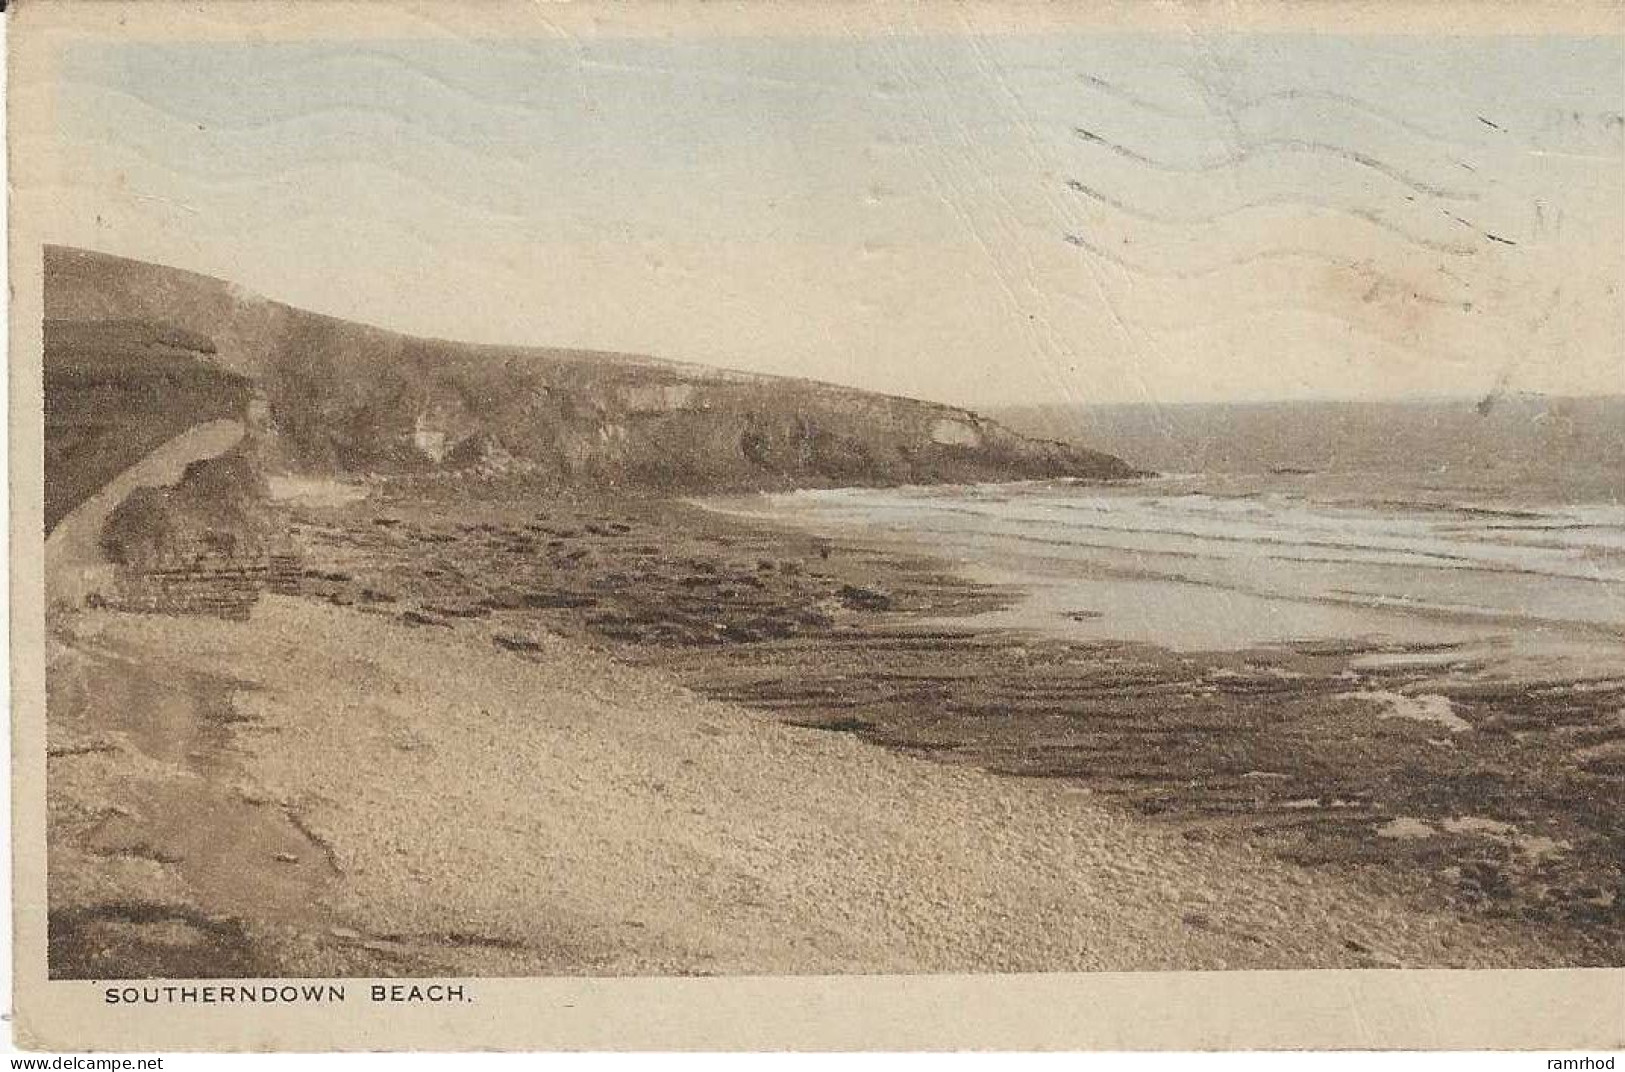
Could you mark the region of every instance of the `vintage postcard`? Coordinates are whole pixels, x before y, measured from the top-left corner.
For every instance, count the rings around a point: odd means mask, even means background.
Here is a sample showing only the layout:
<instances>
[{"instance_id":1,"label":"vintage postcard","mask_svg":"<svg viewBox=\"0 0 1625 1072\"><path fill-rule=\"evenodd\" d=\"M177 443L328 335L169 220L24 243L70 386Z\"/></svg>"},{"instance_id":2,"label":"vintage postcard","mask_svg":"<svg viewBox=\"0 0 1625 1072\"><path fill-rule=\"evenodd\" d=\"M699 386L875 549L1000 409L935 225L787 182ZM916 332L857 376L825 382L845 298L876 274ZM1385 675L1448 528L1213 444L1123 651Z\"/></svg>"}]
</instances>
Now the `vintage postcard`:
<instances>
[{"instance_id":1,"label":"vintage postcard","mask_svg":"<svg viewBox=\"0 0 1625 1072\"><path fill-rule=\"evenodd\" d=\"M1338 4L123 2L22 1L10 26L12 592L18 1025L26 1045L64 1049L1604 1048L1625 1044L1625 17L1619 4Z\"/></svg>"}]
</instances>

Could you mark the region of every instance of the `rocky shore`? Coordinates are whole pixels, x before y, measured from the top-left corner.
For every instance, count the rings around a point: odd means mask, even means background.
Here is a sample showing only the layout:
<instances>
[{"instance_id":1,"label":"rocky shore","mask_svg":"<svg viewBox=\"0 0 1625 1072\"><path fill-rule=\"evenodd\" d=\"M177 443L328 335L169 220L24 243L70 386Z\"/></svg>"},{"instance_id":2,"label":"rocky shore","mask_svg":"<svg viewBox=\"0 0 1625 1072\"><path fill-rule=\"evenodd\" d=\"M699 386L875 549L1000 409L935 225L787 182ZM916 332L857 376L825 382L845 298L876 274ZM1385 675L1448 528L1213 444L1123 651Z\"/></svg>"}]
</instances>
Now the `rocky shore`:
<instances>
[{"instance_id":1,"label":"rocky shore","mask_svg":"<svg viewBox=\"0 0 1625 1072\"><path fill-rule=\"evenodd\" d=\"M241 625L102 613L85 618L63 645L68 666L91 650L118 674L206 674L231 700L188 718L225 727L218 747L253 802L212 808L270 817L262 833L235 839L250 856L210 873L273 876L291 888L288 905L325 904L318 919L276 921L286 934L265 944L266 910L226 897L177 897L196 918L256 930L243 948L313 973L379 971L871 970L1120 967L1620 963L1625 957L1618 813L1625 728L1618 720L1625 680L1555 681L1517 688L1466 684L1451 652L1313 645L1183 654L1140 644L1082 644L977 628L969 615L1009 605L1021 594L955 578L950 564L892 547L814 537L664 499L536 499L449 486L356 500L308 494L281 506L302 566L290 597L270 600ZM516 917L420 856L469 852L376 818L380 788L349 787L355 768L378 763L389 806L432 826L438 805L468 810L458 822L514 822L512 852L540 858L502 866L550 875L547 898L629 897L624 885L582 867L650 866L627 822L654 840L765 839L828 817L829 799L768 792L772 779L828 776L867 838L899 838L892 821L934 827L931 852L953 843L954 878L912 856L891 873L901 914L885 926L937 926L917 903L930 889L956 903L956 927L989 924L986 882L1063 882L1067 873L1033 861L1097 828L1136 832L1144 858L1110 858L1113 875L1189 858L1269 876L1268 927L1252 909L1184 905L1169 922L1181 938L1153 953L1063 951L1014 937L905 953L890 937L814 953L784 946L812 917L756 890L761 870L699 898L712 923L760 902L777 905L779 930L720 954L704 926L665 951L636 925L546 953ZM133 818L64 797L78 818L53 828L53 864L72 877L52 886L66 964L110 974L153 953L92 952L108 927L146 933L144 879L116 897L101 886L117 868L207 891L182 860L216 850L168 846ZM896 817L898 794L950 792L992 809L1040 800L1044 818L1008 816L969 845L952 833L953 805L938 819ZM448 780L427 800L411 785L418 762L454 764L460 734L509 735L531 782L491 782L495 752L461 756L463 783ZM1319 930L1315 915L1281 889L1331 889L1376 929L1350 924L1311 955L1279 929ZM450 884L432 921L357 917L356 875L382 867L366 896L409 910L405 891ZM52 726L72 743L106 686L63 693L74 674L53 672ZM691 819L748 807L727 824L661 832L677 812L658 800L674 784L689 785ZM1041 902L1075 923L1131 910L1053 888ZM1450 944L1397 945L1381 937L1395 920L1449 922ZM134 746L114 732L106 752L67 742L51 769L82 772ZM872 798L852 797L845 769L875 763L901 786ZM298 773L316 742L348 759L320 786ZM492 931L458 923L459 895L507 921ZM587 734L601 759L562 758L558 735ZM628 812L604 785L627 786L623 763L643 772ZM734 727L725 760L706 752L717 718ZM790 767L754 788L762 746ZM1183 905L1182 882L1210 886L1171 865L1168 895ZM85 838L109 825L127 830L116 846ZM525 839L537 823L558 833L544 848ZM1228 945L1215 962L1194 951L1212 939ZM585 824L579 845L561 815ZM710 772L706 794L688 760Z\"/></svg>"}]
</instances>

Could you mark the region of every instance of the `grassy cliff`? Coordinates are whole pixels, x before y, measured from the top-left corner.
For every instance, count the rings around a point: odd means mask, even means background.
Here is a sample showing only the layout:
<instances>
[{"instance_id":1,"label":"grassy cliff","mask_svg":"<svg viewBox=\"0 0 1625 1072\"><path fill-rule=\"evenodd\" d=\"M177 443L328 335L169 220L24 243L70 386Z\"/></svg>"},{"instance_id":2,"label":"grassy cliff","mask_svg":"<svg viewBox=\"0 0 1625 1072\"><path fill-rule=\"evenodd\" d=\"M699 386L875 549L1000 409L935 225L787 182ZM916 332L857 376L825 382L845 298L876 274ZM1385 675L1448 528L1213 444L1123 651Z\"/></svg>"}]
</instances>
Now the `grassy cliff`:
<instances>
[{"instance_id":1,"label":"grassy cliff","mask_svg":"<svg viewBox=\"0 0 1625 1072\"><path fill-rule=\"evenodd\" d=\"M86 411L80 374L91 353L98 368L123 361L132 384L162 357L180 392L205 392L211 411L226 403L245 406L249 392L262 398L270 464L290 470L338 473L516 473L546 484L696 492L820 486L1131 475L1117 458L1057 442L1025 438L968 410L797 379L766 377L633 355L559 349L485 346L414 337L304 311L261 298L217 278L87 251L48 246L45 256L47 406L62 414ZM144 415L151 409L152 387L132 385L130 401ZM48 465L47 486L74 483L64 467ZM97 409L118 411L120 402L98 385Z\"/></svg>"}]
</instances>

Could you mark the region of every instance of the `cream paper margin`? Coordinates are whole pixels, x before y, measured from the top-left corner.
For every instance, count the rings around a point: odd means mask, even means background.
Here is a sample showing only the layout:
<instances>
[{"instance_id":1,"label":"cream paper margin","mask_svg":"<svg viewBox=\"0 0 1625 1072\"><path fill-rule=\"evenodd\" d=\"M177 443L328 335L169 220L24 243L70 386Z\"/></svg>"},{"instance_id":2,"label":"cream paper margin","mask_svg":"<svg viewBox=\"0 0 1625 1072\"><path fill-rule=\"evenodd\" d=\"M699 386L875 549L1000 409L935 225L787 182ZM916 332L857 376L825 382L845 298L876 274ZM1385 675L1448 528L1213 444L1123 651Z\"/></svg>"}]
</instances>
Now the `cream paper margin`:
<instances>
[{"instance_id":1,"label":"cream paper margin","mask_svg":"<svg viewBox=\"0 0 1625 1072\"><path fill-rule=\"evenodd\" d=\"M560 3L547 0L490 0L462 5L401 0L24 0L12 11L9 100L11 199L11 574L13 727L14 1009L20 1046L62 1050L837 1050L1606 1049L1625 1047L1625 969L1518 971L1420 970L803 977L469 979L470 1003L408 1006L371 1003L366 980L346 980L346 1005L107 1005L101 984L46 978L41 319L41 249L61 208L56 186L53 77L60 49L80 40L239 42L370 38L1031 33L1074 27L1099 32L1364 32L1414 35L1599 34L1625 38L1625 4L1584 2L1519 5L1430 0L1198 3L1079 2L863 3L815 0L706 5L695 0Z\"/></svg>"}]
</instances>

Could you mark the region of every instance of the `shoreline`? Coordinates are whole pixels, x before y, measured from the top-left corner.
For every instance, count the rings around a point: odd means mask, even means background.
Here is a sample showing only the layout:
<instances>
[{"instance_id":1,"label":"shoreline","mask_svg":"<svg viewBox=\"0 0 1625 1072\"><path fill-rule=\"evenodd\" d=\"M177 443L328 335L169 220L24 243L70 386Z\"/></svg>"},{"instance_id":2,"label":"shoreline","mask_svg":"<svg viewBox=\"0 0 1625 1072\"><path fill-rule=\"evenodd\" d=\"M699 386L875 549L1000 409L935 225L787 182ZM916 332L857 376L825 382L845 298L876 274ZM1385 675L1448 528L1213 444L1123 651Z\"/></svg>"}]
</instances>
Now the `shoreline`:
<instances>
[{"instance_id":1,"label":"shoreline","mask_svg":"<svg viewBox=\"0 0 1625 1072\"><path fill-rule=\"evenodd\" d=\"M1309 640L1498 646L1516 636L1523 657L1500 671L1526 674L1543 662L1561 662L1565 676L1611 678L1619 676L1618 652L1625 630L1617 621L1434 601L1366 588L1306 587L1299 589L1123 559L1124 546L1071 536L1079 527L1069 521L1067 538L1040 538L1006 530L934 526L930 514L899 524L885 495L894 490L910 501L914 492L923 492L926 503L939 498L928 488L903 489L849 489L855 496L826 510L781 493L685 500L695 506L728 516L953 562L957 578L1027 593L1019 603L971 624L974 628L1034 631L1064 640L1137 642L1191 653L1289 645ZM1244 536L1206 534L1166 521L1167 529L1114 525L1101 529L1113 535L1202 537L1234 544L1254 543ZM1156 497L1165 492L1153 484L1113 482L1083 489L1113 508L1130 507L1139 490ZM997 502L1030 490L1066 490L1051 480L965 486L973 502L985 495ZM1210 617L1196 602L1208 598L1229 602L1227 628L1191 628L1190 621ZM1530 581L1550 576L1536 570L1476 563L1463 569L1472 574L1504 574L1509 581ZM1151 552L1175 560L1196 560L1201 550ZM1067 606L1106 607L1105 613L1068 614ZM862 498L879 490L882 505L865 511ZM1281 619L1267 633L1256 619ZM1285 559L1294 565L1317 564L1317 558ZM1146 602L1157 605L1150 615L1139 610ZM1177 498L1207 495L1180 490ZM1475 518L1485 510L1457 510ZM1538 518L1528 511L1511 516ZM1377 563L1399 570L1400 563Z\"/></svg>"},{"instance_id":2,"label":"shoreline","mask_svg":"<svg viewBox=\"0 0 1625 1072\"><path fill-rule=\"evenodd\" d=\"M1303 883L1390 918L1458 932L1457 945L1389 949L1365 936L1338 950L1303 951L1239 904L1155 917L1182 937L1156 962L1028 949L1011 969L1625 964L1618 903L1589 905L1619 873L1609 832L1560 826L1566 776L1541 740L1510 747L1505 697L1454 698L1475 738L1391 709L1424 678L1404 661L1419 652L1330 645L1295 650L1182 653L1131 643L1083 644L948 624L964 614L1007 607L1019 594L952 576L951 564L870 541L831 539L655 500L524 501L458 496L291 507L307 565L297 598L268 598L243 625L98 612L85 619L126 638L185 637L169 661L235 676L249 663L267 674L233 702L289 687L259 648L274 643L291 667L310 663L295 634L324 645L348 644L352 633L404 648L473 692L494 675L529 674L562 705L606 711L633 743L651 718L682 758L709 765L710 736L681 719L734 727L711 791L758 767L762 747L779 763L815 764L837 783L854 757L925 795L972 796L976 813L1028 800L1038 825L1017 837L1029 857L1052 835L1064 844L1107 828L1145 839L1143 852L1259 875L1288 929L1320 925L1279 892ZM514 971L519 962L563 972L995 970L1003 945L983 945L981 966L965 950L879 942L869 954L851 933L817 954L783 945L827 909L803 905L708 967L689 955L710 940L663 916L689 952L655 957L653 935L606 931L563 876L544 899L568 904L592 940L548 959L519 922L479 935L449 925L455 902L439 904L440 919L407 926L393 916L356 927L350 900L311 948L270 939L277 956L336 975L453 965L468 975ZM277 849L259 869L342 887L373 867L391 913L417 911L388 890L413 884L409 873L373 858L385 843L408 858L424 847L346 811L347 782L301 787L288 742L321 740L314 712L252 704L230 734L246 736L255 784L278 783L272 798L329 802L281 809L303 846ZM342 668L324 663L302 688L337 681L380 738L323 747L358 749L403 779L424 739L456 752L435 711L392 702L385 659L354 651ZM587 730L572 725L536 744L543 768L568 777L543 795L593 830L614 815L581 816L591 786L558 765L562 743ZM767 781L754 783L760 839L789 824L815 840L808 822L830 806L797 793L776 803ZM898 797L871 780L844 820L863 851L879 851L857 815L881 824ZM932 876L928 855L895 872L896 883L969 883L991 860L967 858L951 880ZM595 744L641 769L671 758L606 733ZM1491 790L1498 770L1546 781L1535 794ZM455 793L482 814L497 806L478 776ZM402 810L417 809L408 787L368 784ZM650 864L632 842L614 841L618 868ZM614 869L595 858L595 883L625 896ZM489 750L455 765L464 779L501 756ZM1067 902L1055 887L1046 901L1065 915L1103 911ZM1544 707L1565 711L1577 695L1554 683ZM1151 864L1113 858L1090 865L1128 874ZM145 860L154 889L177 866ZM508 723L521 717L513 697L492 697ZM675 813L643 810L645 836ZM714 823L684 828L691 844L721 830ZM1143 916L1144 890L1113 886ZM651 779L670 786L688 774L662 766ZM427 688L411 666L390 661L395 672ZM92 873L118 854L73 862ZM369 695L408 730L369 710ZM1610 698L1594 694L1580 706L1601 711ZM55 756L55 769L98 754ZM1397 754L1413 768L1386 778ZM995 848L1009 828L984 826ZM341 876L320 876L324 851ZM565 833L549 853L574 853Z\"/></svg>"}]
</instances>

